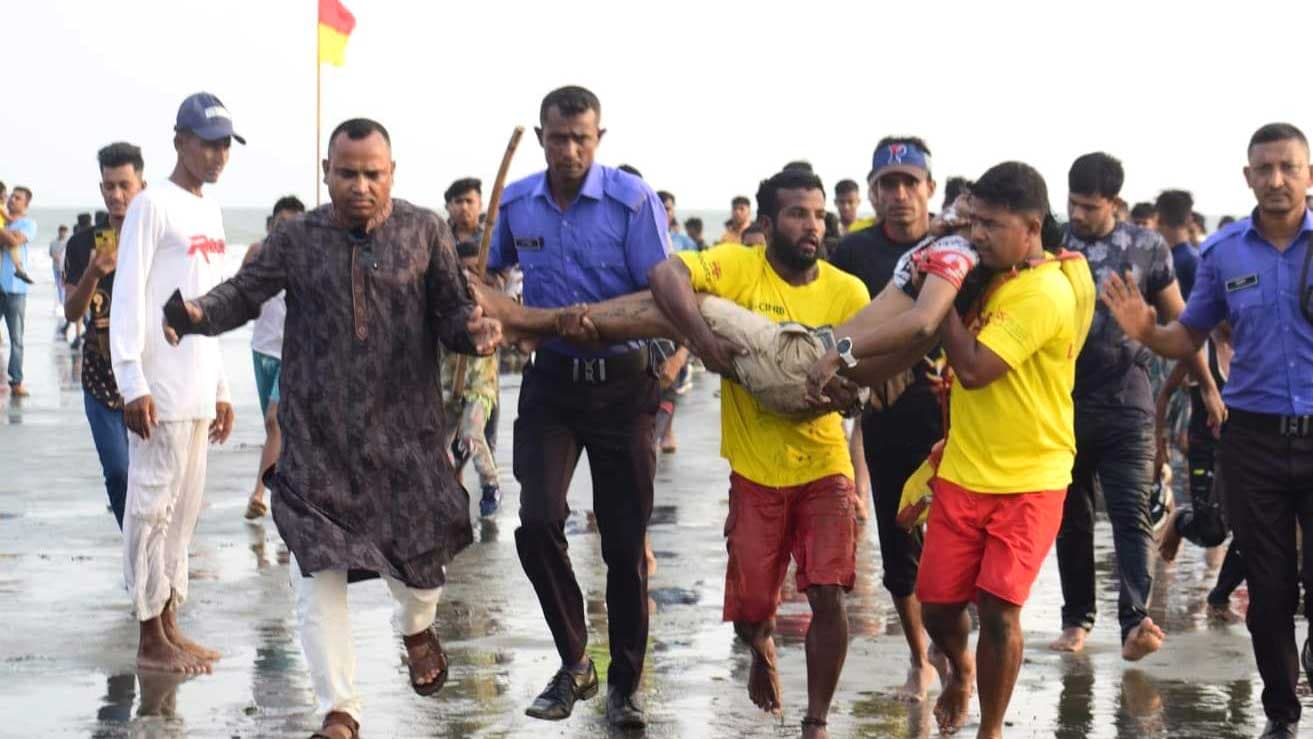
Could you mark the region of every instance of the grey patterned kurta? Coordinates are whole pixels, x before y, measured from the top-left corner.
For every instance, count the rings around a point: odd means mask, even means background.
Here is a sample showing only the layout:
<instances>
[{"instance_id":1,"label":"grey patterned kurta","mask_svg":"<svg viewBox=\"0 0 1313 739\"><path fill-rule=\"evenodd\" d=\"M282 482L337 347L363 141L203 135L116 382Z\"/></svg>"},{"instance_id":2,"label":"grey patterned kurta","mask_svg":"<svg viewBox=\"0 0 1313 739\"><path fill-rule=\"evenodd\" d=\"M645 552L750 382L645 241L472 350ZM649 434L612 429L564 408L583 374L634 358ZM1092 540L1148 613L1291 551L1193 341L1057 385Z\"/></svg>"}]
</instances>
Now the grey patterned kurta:
<instances>
[{"instance_id":1,"label":"grey patterned kurta","mask_svg":"<svg viewBox=\"0 0 1313 739\"><path fill-rule=\"evenodd\" d=\"M468 495L455 479L446 452L437 340L456 352L474 352L466 326L472 306L454 251L450 229L434 212L394 199L390 216L364 238L355 238L336 220L330 204L277 227L255 259L199 300L205 316L200 330L214 336L255 318L266 300L285 288L287 306L278 415L283 451L268 482L277 497L272 511L277 528L305 574L331 569L388 574L415 588L432 588L445 583L444 566L472 540Z\"/></svg>"}]
</instances>

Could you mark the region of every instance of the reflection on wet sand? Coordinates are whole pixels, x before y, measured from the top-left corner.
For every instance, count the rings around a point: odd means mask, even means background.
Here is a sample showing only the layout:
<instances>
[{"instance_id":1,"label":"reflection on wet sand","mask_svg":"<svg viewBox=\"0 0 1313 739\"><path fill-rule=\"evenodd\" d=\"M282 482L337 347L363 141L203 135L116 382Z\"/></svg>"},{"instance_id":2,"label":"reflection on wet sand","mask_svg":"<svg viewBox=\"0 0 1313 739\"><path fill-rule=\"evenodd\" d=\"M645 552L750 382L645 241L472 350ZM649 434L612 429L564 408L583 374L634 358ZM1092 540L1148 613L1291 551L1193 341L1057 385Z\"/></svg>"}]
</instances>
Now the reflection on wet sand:
<instances>
[{"instance_id":1,"label":"reflection on wet sand","mask_svg":"<svg viewBox=\"0 0 1313 739\"><path fill-rule=\"evenodd\" d=\"M6 735L265 737L308 736L319 724L295 626L285 550L270 519L248 525L241 516L262 437L245 338L238 334L222 342L239 415L234 440L211 451L207 501L193 546L195 581L183 625L225 653L214 674L179 682L134 675L132 665L135 630L122 589L121 535L105 511L103 483L76 386L64 390L76 359L36 340L29 344L33 397L14 405L0 392L0 426L0 449L0 624L0 662L8 678L0 689L0 704L30 707L7 715ZM1170 633L1166 649L1131 668L1119 658L1111 530L1103 516L1096 527L1100 619L1085 655L1059 656L1045 649L1059 622L1061 598L1055 564L1047 562L1022 619L1028 645L1007 736L1105 739L1132 737L1234 739L1256 736L1263 720L1257 678L1244 625L1220 625L1208 618L1203 601L1216 576L1216 558L1187 545L1174 565L1157 570L1152 606ZM762 715L746 697L748 655L722 617L728 467L717 456L719 433L714 382L699 382L679 407L680 452L661 456L650 533L659 568L650 581L651 629L642 693L650 722L647 737L796 737L806 698L803 639L811 611L788 573L779 624L784 719ZM478 540L455 560L437 625L453 663L450 681L438 697L421 698L411 693L386 589L367 583L350 590L365 737L607 737L601 699L583 703L568 721L545 725L522 714L560 662L515 549L519 489L511 475L510 443L497 450L506 502L497 520L476 525ZM851 646L829 724L834 737L935 737L929 703L907 705L892 698L905 676L907 651L881 577L874 529L868 523L859 542L857 582L847 599ZM604 566L592 510L590 473L581 463L571 491L567 534L590 625L589 651L604 674L608 661ZM37 643L30 635L48 633L51 615L73 614L66 639ZM515 408L517 378L506 377L504 408ZM514 413L502 413L502 440L510 439ZM1231 599L1238 612L1248 607L1243 586ZM50 332L34 318L28 331Z\"/></svg>"}]
</instances>

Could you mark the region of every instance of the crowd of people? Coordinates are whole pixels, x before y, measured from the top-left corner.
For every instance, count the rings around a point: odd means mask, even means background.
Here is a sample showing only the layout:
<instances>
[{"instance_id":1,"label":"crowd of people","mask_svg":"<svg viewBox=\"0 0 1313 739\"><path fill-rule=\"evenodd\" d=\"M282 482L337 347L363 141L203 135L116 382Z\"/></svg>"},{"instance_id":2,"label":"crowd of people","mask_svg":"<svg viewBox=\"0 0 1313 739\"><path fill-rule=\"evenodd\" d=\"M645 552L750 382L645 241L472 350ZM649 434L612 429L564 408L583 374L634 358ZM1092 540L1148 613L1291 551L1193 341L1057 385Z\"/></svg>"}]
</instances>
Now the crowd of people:
<instances>
[{"instance_id":1,"label":"crowd of people","mask_svg":"<svg viewBox=\"0 0 1313 739\"><path fill-rule=\"evenodd\" d=\"M139 669L204 674L222 655L181 633L176 612L188 600L188 546L202 505L208 444L226 441L235 419L216 336L253 320L252 359L267 434L245 516L272 516L288 548L300 636L324 724L315 737L356 737L362 715L346 598L348 582L379 577L390 587L415 693L440 691L450 668L434 623L448 568L474 537L460 470L472 460L480 486L479 515L497 517L502 497L496 462L499 348L531 351L519 394L512 453L520 494L516 547L562 664L526 714L559 721L601 689L566 537L567 493L580 453L587 453L606 576L609 653L606 717L617 728L646 724L639 693L648 641L648 580L655 562L646 543L658 451L675 452L674 413L695 365L720 375L721 453L731 466L723 617L753 654L746 692L763 712L783 709L773 628L789 563L813 613L806 634L807 692L803 737L823 737L849 644L844 595L855 583L859 519L874 517L884 575L908 645L907 677L899 699L920 703L940 683L934 713L944 734L962 729L977 699L980 737L1000 737L1024 655L1020 615L1049 549L1056 549L1064 603L1051 650L1080 652L1096 620L1095 496L1100 489L1113 532L1122 659L1135 662L1164 647L1167 636L1149 615L1153 557L1174 559L1184 539L1206 548L1231 543L1209 603L1215 618L1237 620L1228 597L1244 580L1269 739L1297 736L1300 710L1294 614L1313 572L1296 534L1313 535L1313 217L1308 139L1292 124L1265 124L1248 141L1245 177L1257 200L1252 214L1207 231L1188 191L1173 189L1132 207L1122 200L1123 164L1105 152L1079 155L1069 168L1066 222L1053 216L1045 178L1024 162L1001 162L974 179L948 178L941 201L929 144L916 136L886 136L875 146L865 187L875 216L859 219L862 188L852 179L834 185L832 213L823 181L806 161L791 162L759 184L754 200L736 195L720 241L709 246L701 219L678 220L673 193L650 188L636 169L594 161L603 133L600 100L585 88L561 87L542 99L537 135L547 168L506 186L498 207L486 213L479 179L459 178L444 193L446 217L390 195L395 164L388 129L372 119L350 119L332 131L322 168L331 203L311 210L289 195L272 207L266 234L229 278L220 205L204 191L221 177L237 134L223 102L204 92L186 98L176 115L172 174L146 188L142 150L120 141L98 151L106 220L51 243L66 321L80 327L85 412L124 543L124 578L139 628ZM28 189L16 186L3 213L0 301L10 337L10 392L22 396L22 331L28 246L37 238ZM1167 478L1172 453L1186 454L1189 505L1176 507ZM1313 654L1306 640L1301 664L1313 674ZM973 653L970 608L980 627Z\"/></svg>"}]
</instances>

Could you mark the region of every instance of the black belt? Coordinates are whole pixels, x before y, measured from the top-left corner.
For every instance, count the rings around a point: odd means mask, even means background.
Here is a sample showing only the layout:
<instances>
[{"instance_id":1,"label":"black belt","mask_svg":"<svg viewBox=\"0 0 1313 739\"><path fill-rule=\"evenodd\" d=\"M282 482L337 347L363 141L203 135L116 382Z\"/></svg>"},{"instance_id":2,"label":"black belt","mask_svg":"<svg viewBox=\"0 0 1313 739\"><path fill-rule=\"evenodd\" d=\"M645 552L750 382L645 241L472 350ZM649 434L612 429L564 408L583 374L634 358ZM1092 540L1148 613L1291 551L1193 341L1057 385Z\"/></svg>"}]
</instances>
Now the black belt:
<instances>
[{"instance_id":1,"label":"black belt","mask_svg":"<svg viewBox=\"0 0 1313 739\"><path fill-rule=\"evenodd\" d=\"M635 378L646 374L649 366L649 351L645 348L613 356L582 358L569 356L550 350L540 350L535 353L532 362L533 371L539 372L560 382L589 385L600 385Z\"/></svg>"},{"instance_id":2,"label":"black belt","mask_svg":"<svg viewBox=\"0 0 1313 739\"><path fill-rule=\"evenodd\" d=\"M1291 416L1258 413L1229 408L1227 424L1257 432L1296 438L1305 438L1313 436L1313 415Z\"/></svg>"}]
</instances>

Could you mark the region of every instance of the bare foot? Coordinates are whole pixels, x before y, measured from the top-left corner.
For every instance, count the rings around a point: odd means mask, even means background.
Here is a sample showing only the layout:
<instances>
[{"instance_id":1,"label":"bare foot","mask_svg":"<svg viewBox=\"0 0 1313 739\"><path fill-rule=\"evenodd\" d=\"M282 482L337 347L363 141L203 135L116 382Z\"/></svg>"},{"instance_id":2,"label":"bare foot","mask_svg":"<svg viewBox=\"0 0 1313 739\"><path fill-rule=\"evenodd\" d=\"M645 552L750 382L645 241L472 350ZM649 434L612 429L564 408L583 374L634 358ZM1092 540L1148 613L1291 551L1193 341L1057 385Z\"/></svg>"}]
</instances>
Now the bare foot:
<instances>
[{"instance_id":1,"label":"bare foot","mask_svg":"<svg viewBox=\"0 0 1313 739\"><path fill-rule=\"evenodd\" d=\"M1149 617L1145 617L1128 635L1123 645L1122 654L1124 660L1131 661L1137 661L1161 648L1165 636L1163 631Z\"/></svg>"},{"instance_id":2,"label":"bare foot","mask_svg":"<svg viewBox=\"0 0 1313 739\"><path fill-rule=\"evenodd\" d=\"M222 656L219 652L202 646L184 636L175 623L171 623L169 619L164 619L165 634L169 641L175 646L201 660L211 662L219 660Z\"/></svg>"},{"instance_id":3,"label":"bare foot","mask_svg":"<svg viewBox=\"0 0 1313 739\"><path fill-rule=\"evenodd\" d=\"M1179 551L1183 539L1175 523L1183 511L1175 510L1170 515L1164 525L1158 547L1161 558L1166 562L1170 563L1174 561Z\"/></svg>"},{"instance_id":4,"label":"bare foot","mask_svg":"<svg viewBox=\"0 0 1313 739\"><path fill-rule=\"evenodd\" d=\"M828 739L829 735L826 726L804 725L802 728L802 739Z\"/></svg>"},{"instance_id":5,"label":"bare foot","mask_svg":"<svg viewBox=\"0 0 1313 739\"><path fill-rule=\"evenodd\" d=\"M935 678L936 670L927 659L918 665L908 667L906 683L895 691L894 697L898 702L907 703L919 703L927 699L929 689Z\"/></svg>"},{"instance_id":6,"label":"bare foot","mask_svg":"<svg viewBox=\"0 0 1313 739\"><path fill-rule=\"evenodd\" d=\"M1207 609L1208 618L1212 621L1228 624L1233 624L1242 622L1245 618L1231 608L1229 601L1227 604L1221 605L1208 604Z\"/></svg>"},{"instance_id":7,"label":"bare foot","mask_svg":"<svg viewBox=\"0 0 1313 739\"><path fill-rule=\"evenodd\" d=\"M778 715L781 711L782 697L778 673L776 667L776 654L773 638L768 637L764 640L750 645L753 656L748 685L749 696L753 703L764 711Z\"/></svg>"},{"instance_id":8,"label":"bare foot","mask_svg":"<svg viewBox=\"0 0 1313 739\"><path fill-rule=\"evenodd\" d=\"M665 436L661 441L661 451L666 454L675 453L678 448L678 443L673 431L668 431Z\"/></svg>"},{"instance_id":9,"label":"bare foot","mask_svg":"<svg viewBox=\"0 0 1313 739\"><path fill-rule=\"evenodd\" d=\"M1054 651L1075 653L1083 650L1084 645L1087 635L1087 631L1081 627L1070 627L1064 629L1061 635L1051 643L1049 648Z\"/></svg>"},{"instance_id":10,"label":"bare foot","mask_svg":"<svg viewBox=\"0 0 1313 739\"><path fill-rule=\"evenodd\" d=\"M152 641L142 644L139 648L137 659L138 670L186 674L198 674L211 672L210 663L170 643L162 641Z\"/></svg>"},{"instance_id":11,"label":"bare foot","mask_svg":"<svg viewBox=\"0 0 1313 739\"><path fill-rule=\"evenodd\" d=\"M941 734L950 735L962 728L967 723L975 679L974 666L969 655L960 671L954 671L935 705L934 712Z\"/></svg>"},{"instance_id":12,"label":"bare foot","mask_svg":"<svg viewBox=\"0 0 1313 739\"><path fill-rule=\"evenodd\" d=\"M252 521L257 520L266 515L268 509L266 503L264 502L262 493L253 493L248 500L248 505L244 515L245 519Z\"/></svg>"}]
</instances>

